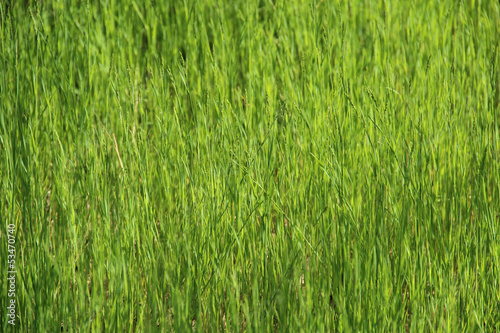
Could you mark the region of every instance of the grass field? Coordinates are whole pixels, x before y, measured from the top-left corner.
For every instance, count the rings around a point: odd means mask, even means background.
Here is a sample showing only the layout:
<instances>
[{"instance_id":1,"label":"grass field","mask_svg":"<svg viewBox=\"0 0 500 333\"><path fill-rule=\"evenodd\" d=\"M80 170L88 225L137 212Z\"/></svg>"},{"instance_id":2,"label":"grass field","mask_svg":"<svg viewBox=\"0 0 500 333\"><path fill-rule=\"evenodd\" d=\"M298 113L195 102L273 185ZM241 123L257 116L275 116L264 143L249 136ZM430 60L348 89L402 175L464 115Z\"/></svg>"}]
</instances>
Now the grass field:
<instances>
[{"instance_id":1,"label":"grass field","mask_svg":"<svg viewBox=\"0 0 500 333\"><path fill-rule=\"evenodd\" d=\"M45 332L185 332L189 331L310 332L500 332L500 2L491 0L435 1L283 1L190 1L31 1L0 1L0 259L0 331ZM15 268L15 297L8 296L8 268ZM7 306L15 299L15 327L8 323ZM15 251L8 247L9 225L15 224ZM14 256L16 265L8 266L8 255Z\"/></svg>"}]
</instances>

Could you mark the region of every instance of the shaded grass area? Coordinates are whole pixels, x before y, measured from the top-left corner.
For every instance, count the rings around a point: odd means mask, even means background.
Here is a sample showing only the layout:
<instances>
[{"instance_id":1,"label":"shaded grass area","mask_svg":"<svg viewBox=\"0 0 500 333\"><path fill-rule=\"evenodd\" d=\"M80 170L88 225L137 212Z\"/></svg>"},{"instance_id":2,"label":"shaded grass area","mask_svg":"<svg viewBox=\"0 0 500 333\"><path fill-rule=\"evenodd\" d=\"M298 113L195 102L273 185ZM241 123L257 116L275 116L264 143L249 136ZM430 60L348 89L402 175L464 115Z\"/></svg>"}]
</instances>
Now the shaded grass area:
<instances>
[{"instance_id":1,"label":"shaded grass area","mask_svg":"<svg viewBox=\"0 0 500 333\"><path fill-rule=\"evenodd\" d=\"M0 302L3 314L8 302L6 278L6 224L16 224L17 302L17 329L24 331L220 331L498 331L500 327L500 249L498 236L500 215L500 102L499 72L500 4L495 1L341 1L165 1L108 1L0 2L0 115L1 283ZM10 327L2 314L1 330Z\"/></svg>"}]
</instances>

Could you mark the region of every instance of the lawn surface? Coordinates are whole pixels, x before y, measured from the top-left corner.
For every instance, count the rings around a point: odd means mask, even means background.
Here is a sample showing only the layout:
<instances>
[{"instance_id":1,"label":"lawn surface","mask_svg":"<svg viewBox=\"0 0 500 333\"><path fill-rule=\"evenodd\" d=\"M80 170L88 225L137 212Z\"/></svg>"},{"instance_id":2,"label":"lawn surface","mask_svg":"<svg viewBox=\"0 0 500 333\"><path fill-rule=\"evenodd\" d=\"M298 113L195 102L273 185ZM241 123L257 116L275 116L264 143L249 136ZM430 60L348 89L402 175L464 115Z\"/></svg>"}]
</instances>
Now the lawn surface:
<instances>
[{"instance_id":1,"label":"lawn surface","mask_svg":"<svg viewBox=\"0 0 500 333\"><path fill-rule=\"evenodd\" d=\"M406 1L402 0L358 1L216 1L33 1L0 1L0 331L47 332L185 332L189 331L310 332L332 331L413 332L500 332L500 5L498 1ZM16 326L8 324L8 255L15 254ZM8 252L8 224L15 224L15 252Z\"/></svg>"}]
</instances>

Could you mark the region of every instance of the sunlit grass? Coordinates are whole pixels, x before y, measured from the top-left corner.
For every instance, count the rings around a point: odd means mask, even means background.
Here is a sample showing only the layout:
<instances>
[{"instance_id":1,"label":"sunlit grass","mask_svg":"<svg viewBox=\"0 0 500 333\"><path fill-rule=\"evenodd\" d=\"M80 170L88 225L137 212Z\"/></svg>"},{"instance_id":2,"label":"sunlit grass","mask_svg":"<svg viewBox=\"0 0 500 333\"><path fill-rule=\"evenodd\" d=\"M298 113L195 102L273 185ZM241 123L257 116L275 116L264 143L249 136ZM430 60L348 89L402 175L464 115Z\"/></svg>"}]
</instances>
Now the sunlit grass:
<instances>
[{"instance_id":1,"label":"sunlit grass","mask_svg":"<svg viewBox=\"0 0 500 333\"><path fill-rule=\"evenodd\" d=\"M399 331L492 332L500 330L500 247L498 238L500 215L500 55L500 4L496 1L152 1L106 1L95 2L51 1L0 2L0 109L1 287L0 305L6 309L6 227L10 222L17 226L17 330L37 332L74 331L178 332L189 331ZM1 331L11 328L2 314Z\"/></svg>"}]
</instances>

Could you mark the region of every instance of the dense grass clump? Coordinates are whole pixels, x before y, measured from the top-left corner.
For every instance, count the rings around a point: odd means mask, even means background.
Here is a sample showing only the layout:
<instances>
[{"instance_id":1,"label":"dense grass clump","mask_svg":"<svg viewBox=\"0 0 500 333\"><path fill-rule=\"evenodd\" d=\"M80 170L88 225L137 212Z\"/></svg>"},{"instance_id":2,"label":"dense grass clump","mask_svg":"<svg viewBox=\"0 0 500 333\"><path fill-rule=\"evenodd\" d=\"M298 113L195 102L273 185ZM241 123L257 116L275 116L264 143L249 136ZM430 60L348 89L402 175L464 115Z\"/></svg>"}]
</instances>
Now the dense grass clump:
<instances>
[{"instance_id":1,"label":"dense grass clump","mask_svg":"<svg viewBox=\"0 0 500 333\"><path fill-rule=\"evenodd\" d=\"M390 1L218 1L0 1L0 228L1 331L14 328L7 323L7 224L16 225L16 330L27 332L92 332L249 331L254 332L387 331L500 332L500 5L498 1Z\"/></svg>"}]
</instances>

